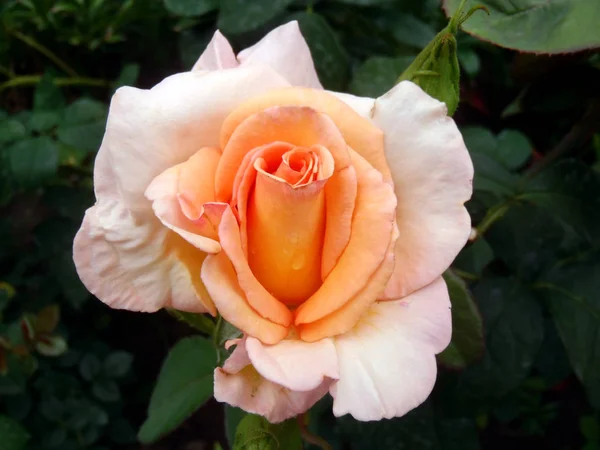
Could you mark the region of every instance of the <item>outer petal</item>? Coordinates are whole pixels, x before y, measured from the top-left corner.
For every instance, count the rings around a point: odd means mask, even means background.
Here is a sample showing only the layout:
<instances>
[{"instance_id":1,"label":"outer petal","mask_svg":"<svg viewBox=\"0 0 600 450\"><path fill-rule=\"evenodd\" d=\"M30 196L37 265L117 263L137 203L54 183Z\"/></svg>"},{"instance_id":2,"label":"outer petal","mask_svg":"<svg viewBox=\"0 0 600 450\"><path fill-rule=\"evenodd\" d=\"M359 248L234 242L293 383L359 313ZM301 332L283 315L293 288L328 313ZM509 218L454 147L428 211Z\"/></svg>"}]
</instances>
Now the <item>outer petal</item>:
<instances>
[{"instance_id":1,"label":"outer petal","mask_svg":"<svg viewBox=\"0 0 600 450\"><path fill-rule=\"evenodd\" d=\"M215 255L209 255L202 266L201 277L206 286L207 291L214 300L216 307L221 315L229 322L246 333L268 344L274 344L282 340L288 333L288 328L264 318L249 306L245 294L240 287L234 268L223 251Z\"/></svg>"},{"instance_id":2,"label":"outer petal","mask_svg":"<svg viewBox=\"0 0 600 450\"><path fill-rule=\"evenodd\" d=\"M236 348L222 368L217 368L214 373L215 381L214 395L217 401L225 402L233 406L239 407L249 412L264 416L272 423L277 423L305 412L327 393L331 380L327 380L313 390L301 392L287 389L262 377L251 364L242 341Z\"/></svg>"},{"instance_id":3,"label":"outer petal","mask_svg":"<svg viewBox=\"0 0 600 450\"><path fill-rule=\"evenodd\" d=\"M377 420L401 416L420 404L428 397L435 383L437 369L435 355L448 345L451 335L451 324L450 303L447 289L442 277L402 300L375 304L354 329L334 340L338 357L341 378L331 387L330 392L334 399L333 412L337 417L349 413L358 420Z\"/></svg>"},{"instance_id":4,"label":"outer petal","mask_svg":"<svg viewBox=\"0 0 600 450\"><path fill-rule=\"evenodd\" d=\"M112 99L105 135L95 164L103 170L96 169L94 181L97 198L105 196L121 200L127 208L134 212L151 211L150 203L144 196L145 190L154 178L168 168L185 161L202 147L218 147L220 130L225 117L240 103L251 97L275 88L287 85L286 81L270 69L259 66L209 72L188 72L169 77L150 90L142 90L128 87L120 88Z\"/></svg>"},{"instance_id":5,"label":"outer petal","mask_svg":"<svg viewBox=\"0 0 600 450\"><path fill-rule=\"evenodd\" d=\"M294 86L322 89L314 65L309 48L300 31L297 21L292 21L273 30L255 45L244 50L238 54L238 59L241 63L242 67L260 64L268 65L285 78Z\"/></svg>"},{"instance_id":6,"label":"outer petal","mask_svg":"<svg viewBox=\"0 0 600 450\"><path fill-rule=\"evenodd\" d=\"M168 169L153 180L145 193L146 197L152 201L152 207L156 215L166 227L174 231L197 248L205 252L216 253L222 249L211 227L204 226L207 221L204 215L204 204L214 201L214 178L221 151L214 148L204 148L195 153L189 160Z\"/></svg>"},{"instance_id":7,"label":"outer petal","mask_svg":"<svg viewBox=\"0 0 600 450\"><path fill-rule=\"evenodd\" d=\"M274 345L265 345L255 338L248 337L245 344L250 360L260 375L271 381L291 390L304 392L316 389L328 378L337 379L339 375L336 351L332 339L325 339L315 342L309 343L293 339L286 339Z\"/></svg>"},{"instance_id":8,"label":"outer petal","mask_svg":"<svg viewBox=\"0 0 600 450\"><path fill-rule=\"evenodd\" d=\"M452 119L446 116L446 108L444 104L430 97L411 82L402 82L376 101L372 120L385 132L385 153L394 179L395 191L398 200L397 219L400 236L396 249L396 267L385 294L388 299L400 298L430 283L444 272L467 241L471 228L471 220L463 204L472 196L473 166L461 135Z\"/></svg>"},{"instance_id":9,"label":"outer petal","mask_svg":"<svg viewBox=\"0 0 600 450\"><path fill-rule=\"evenodd\" d=\"M79 276L89 291L111 307L152 313L165 306L192 312L215 312L214 306L199 277L200 266L206 255L192 247L160 224L155 218L149 217L140 222L118 201L103 200L87 211L80 229L74 241L74 260Z\"/></svg>"},{"instance_id":10,"label":"outer petal","mask_svg":"<svg viewBox=\"0 0 600 450\"><path fill-rule=\"evenodd\" d=\"M213 36L207 47L193 67L191 71L206 70L211 71L238 67L239 63L230 44L223 34L218 29Z\"/></svg>"}]
</instances>

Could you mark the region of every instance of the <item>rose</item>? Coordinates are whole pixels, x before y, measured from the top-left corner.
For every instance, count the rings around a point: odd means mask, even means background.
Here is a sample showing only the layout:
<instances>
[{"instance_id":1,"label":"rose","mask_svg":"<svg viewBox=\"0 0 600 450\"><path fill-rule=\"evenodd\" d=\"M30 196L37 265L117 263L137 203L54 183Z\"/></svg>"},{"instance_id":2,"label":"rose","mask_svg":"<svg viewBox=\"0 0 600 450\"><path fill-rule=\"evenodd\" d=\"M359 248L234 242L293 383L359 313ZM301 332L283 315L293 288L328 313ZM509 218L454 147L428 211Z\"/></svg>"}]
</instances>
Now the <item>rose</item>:
<instances>
[{"instance_id":1,"label":"rose","mask_svg":"<svg viewBox=\"0 0 600 450\"><path fill-rule=\"evenodd\" d=\"M443 104L431 98L415 85L405 81L377 100L323 91L317 78L310 53L295 21L273 31L257 44L235 56L225 38L218 31L191 72L173 75L149 90L121 87L112 99L106 132L95 163L94 181L97 203L87 211L74 245L74 258L80 277L91 292L112 307L151 312L166 307L195 312L218 313L245 333L224 365L215 370L215 397L276 422L303 412L329 391L334 398L334 414L349 413L361 421L400 416L421 403L430 393L436 378L435 354L446 348L452 332L448 291L441 276L468 238L471 223L463 204L472 193L472 165L461 136Z\"/></svg>"}]
</instances>

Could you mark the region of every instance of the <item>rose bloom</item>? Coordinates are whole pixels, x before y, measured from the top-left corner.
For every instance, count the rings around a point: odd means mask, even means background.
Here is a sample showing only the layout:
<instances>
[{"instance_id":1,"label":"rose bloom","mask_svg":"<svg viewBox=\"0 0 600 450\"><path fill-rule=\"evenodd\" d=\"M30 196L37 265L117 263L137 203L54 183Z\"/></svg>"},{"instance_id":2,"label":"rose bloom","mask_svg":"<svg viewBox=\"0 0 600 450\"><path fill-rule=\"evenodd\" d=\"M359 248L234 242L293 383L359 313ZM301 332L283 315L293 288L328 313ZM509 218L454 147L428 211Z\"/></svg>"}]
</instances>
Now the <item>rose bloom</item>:
<instances>
[{"instance_id":1,"label":"rose bloom","mask_svg":"<svg viewBox=\"0 0 600 450\"><path fill-rule=\"evenodd\" d=\"M295 21L271 31L261 42L235 55L226 39L218 31L191 71L170 76L150 90L121 87L112 99L105 135L96 160L94 174L96 204L87 211L74 243L74 258L80 278L91 292L111 307L151 313L165 307L191 312L217 314L244 332L227 361L214 372L216 399L278 422L304 412L328 392L333 398L333 412L337 417L348 413L362 421L400 416L425 401L436 380L436 355L448 345L451 335L450 300L442 275L470 236L470 219L464 205L472 193L473 166L459 131L443 105L410 82L401 82L378 100L325 91L318 80L309 50Z\"/></svg>"}]
</instances>

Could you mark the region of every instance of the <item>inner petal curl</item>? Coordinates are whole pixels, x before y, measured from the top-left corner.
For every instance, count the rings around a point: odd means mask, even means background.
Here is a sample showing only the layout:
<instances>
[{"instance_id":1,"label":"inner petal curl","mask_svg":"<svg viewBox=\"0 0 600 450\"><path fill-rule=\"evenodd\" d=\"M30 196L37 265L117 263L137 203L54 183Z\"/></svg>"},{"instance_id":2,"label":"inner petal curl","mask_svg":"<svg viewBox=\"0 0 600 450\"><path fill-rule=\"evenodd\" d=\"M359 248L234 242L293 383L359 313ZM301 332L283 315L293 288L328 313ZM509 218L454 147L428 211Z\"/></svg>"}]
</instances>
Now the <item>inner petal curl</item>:
<instances>
[{"instance_id":1,"label":"inner petal curl","mask_svg":"<svg viewBox=\"0 0 600 450\"><path fill-rule=\"evenodd\" d=\"M280 154L265 152L254 160L253 167L257 174L253 192L249 196L247 208L247 231L248 261L253 273L263 286L280 301L288 305L297 305L309 298L321 285L321 259L325 227L325 196L324 187L327 180L333 173L334 165L333 158L326 148L317 145L310 148L295 147Z\"/></svg>"}]
</instances>

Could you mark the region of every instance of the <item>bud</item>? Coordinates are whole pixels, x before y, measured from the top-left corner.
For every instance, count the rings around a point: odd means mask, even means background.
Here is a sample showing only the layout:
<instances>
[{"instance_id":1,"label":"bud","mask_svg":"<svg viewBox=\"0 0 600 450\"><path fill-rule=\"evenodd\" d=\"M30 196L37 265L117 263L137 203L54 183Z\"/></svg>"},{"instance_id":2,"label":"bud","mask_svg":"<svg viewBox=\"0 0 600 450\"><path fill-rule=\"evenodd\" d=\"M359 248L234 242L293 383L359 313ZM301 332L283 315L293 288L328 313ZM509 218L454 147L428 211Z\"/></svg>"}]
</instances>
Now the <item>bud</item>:
<instances>
[{"instance_id":1,"label":"bud","mask_svg":"<svg viewBox=\"0 0 600 450\"><path fill-rule=\"evenodd\" d=\"M480 9L487 10L484 6L475 6L466 13L462 13L467 0L463 0L448 24L421 52L407 69L403 72L398 81L409 80L421 87L426 93L443 102L447 105L448 115L453 115L459 103L460 70L458 60L456 35L460 26L476 11Z\"/></svg>"},{"instance_id":2,"label":"bud","mask_svg":"<svg viewBox=\"0 0 600 450\"><path fill-rule=\"evenodd\" d=\"M236 429L235 440L233 447L234 450L270 450L274 449L297 450L302 450L302 442L297 421L292 419L278 424L271 424L264 418L258 415L248 414L241 420Z\"/></svg>"}]
</instances>

